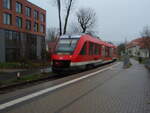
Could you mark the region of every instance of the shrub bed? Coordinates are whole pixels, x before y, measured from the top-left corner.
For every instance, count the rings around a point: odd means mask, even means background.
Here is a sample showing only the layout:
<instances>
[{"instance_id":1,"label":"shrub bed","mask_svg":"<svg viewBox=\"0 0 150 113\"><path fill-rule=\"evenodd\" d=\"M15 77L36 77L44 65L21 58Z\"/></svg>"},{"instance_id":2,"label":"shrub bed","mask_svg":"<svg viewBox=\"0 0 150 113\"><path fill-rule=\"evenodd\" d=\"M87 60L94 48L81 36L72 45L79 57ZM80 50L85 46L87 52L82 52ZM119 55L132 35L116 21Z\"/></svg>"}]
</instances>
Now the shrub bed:
<instances>
[{"instance_id":1,"label":"shrub bed","mask_svg":"<svg viewBox=\"0 0 150 113\"><path fill-rule=\"evenodd\" d=\"M18 62L14 63L0 63L0 69L25 69L38 68L46 67L50 66L50 62L43 63L41 62L32 62L30 61L26 63L19 63L21 62L16 63Z\"/></svg>"},{"instance_id":2,"label":"shrub bed","mask_svg":"<svg viewBox=\"0 0 150 113\"><path fill-rule=\"evenodd\" d=\"M9 69L14 68L18 68L22 67L21 63L0 63L0 68L2 69L6 68Z\"/></svg>"},{"instance_id":3,"label":"shrub bed","mask_svg":"<svg viewBox=\"0 0 150 113\"><path fill-rule=\"evenodd\" d=\"M24 76L19 78L15 78L10 80L0 81L0 88L4 87L11 86L18 84L23 84L21 83L25 84L23 83L33 82L37 80L46 79L48 79L52 73L48 73L44 74L37 74Z\"/></svg>"},{"instance_id":4,"label":"shrub bed","mask_svg":"<svg viewBox=\"0 0 150 113\"><path fill-rule=\"evenodd\" d=\"M150 71L150 59L149 59L145 61L145 65Z\"/></svg>"}]
</instances>

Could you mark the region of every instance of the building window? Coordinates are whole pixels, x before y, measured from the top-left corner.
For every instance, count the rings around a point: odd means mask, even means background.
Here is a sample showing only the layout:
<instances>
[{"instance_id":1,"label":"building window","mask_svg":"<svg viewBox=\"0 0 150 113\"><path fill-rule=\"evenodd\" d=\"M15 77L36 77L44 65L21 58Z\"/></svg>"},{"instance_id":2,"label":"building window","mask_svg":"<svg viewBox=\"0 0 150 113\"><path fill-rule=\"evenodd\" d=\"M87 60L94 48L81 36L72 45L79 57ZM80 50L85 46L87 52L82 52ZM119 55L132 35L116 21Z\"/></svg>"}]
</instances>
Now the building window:
<instances>
[{"instance_id":1,"label":"building window","mask_svg":"<svg viewBox=\"0 0 150 113\"><path fill-rule=\"evenodd\" d=\"M31 21L30 20L26 20L26 28L27 30L31 30Z\"/></svg>"},{"instance_id":2,"label":"building window","mask_svg":"<svg viewBox=\"0 0 150 113\"><path fill-rule=\"evenodd\" d=\"M40 21L43 22L45 21L45 15L44 14L40 14Z\"/></svg>"},{"instance_id":3,"label":"building window","mask_svg":"<svg viewBox=\"0 0 150 113\"><path fill-rule=\"evenodd\" d=\"M10 25L11 23L11 14L5 13L3 15L3 24L5 24Z\"/></svg>"},{"instance_id":4,"label":"building window","mask_svg":"<svg viewBox=\"0 0 150 113\"><path fill-rule=\"evenodd\" d=\"M21 33L7 30L4 30L5 40L6 44L5 42L6 54L6 61L11 62L18 61L18 60L20 56L20 34Z\"/></svg>"},{"instance_id":5,"label":"building window","mask_svg":"<svg viewBox=\"0 0 150 113\"><path fill-rule=\"evenodd\" d=\"M7 9L11 9L11 0L3 0L3 7Z\"/></svg>"},{"instance_id":6,"label":"building window","mask_svg":"<svg viewBox=\"0 0 150 113\"><path fill-rule=\"evenodd\" d=\"M40 32L44 33L44 25L40 25Z\"/></svg>"},{"instance_id":7,"label":"building window","mask_svg":"<svg viewBox=\"0 0 150 113\"><path fill-rule=\"evenodd\" d=\"M22 28L22 18L20 17L16 17L16 25L18 28Z\"/></svg>"},{"instance_id":8,"label":"building window","mask_svg":"<svg viewBox=\"0 0 150 113\"><path fill-rule=\"evenodd\" d=\"M26 12L26 16L31 17L31 8L27 7L25 8Z\"/></svg>"},{"instance_id":9,"label":"building window","mask_svg":"<svg viewBox=\"0 0 150 113\"><path fill-rule=\"evenodd\" d=\"M16 2L16 12L18 13L22 13L22 4L18 2Z\"/></svg>"},{"instance_id":10,"label":"building window","mask_svg":"<svg viewBox=\"0 0 150 113\"><path fill-rule=\"evenodd\" d=\"M38 23L34 23L34 32L38 32Z\"/></svg>"},{"instance_id":11,"label":"building window","mask_svg":"<svg viewBox=\"0 0 150 113\"><path fill-rule=\"evenodd\" d=\"M38 20L38 11L36 10L34 10L34 19L37 20Z\"/></svg>"}]
</instances>

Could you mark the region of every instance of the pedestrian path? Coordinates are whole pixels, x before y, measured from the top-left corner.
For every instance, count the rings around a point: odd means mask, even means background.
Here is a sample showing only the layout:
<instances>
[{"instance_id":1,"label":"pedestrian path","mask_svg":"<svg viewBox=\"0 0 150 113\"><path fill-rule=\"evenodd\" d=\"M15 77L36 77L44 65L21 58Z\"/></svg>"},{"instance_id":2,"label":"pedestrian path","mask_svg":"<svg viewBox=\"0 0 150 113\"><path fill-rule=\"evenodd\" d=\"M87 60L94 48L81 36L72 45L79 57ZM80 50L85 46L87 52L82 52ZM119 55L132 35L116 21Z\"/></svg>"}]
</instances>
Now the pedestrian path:
<instances>
[{"instance_id":1,"label":"pedestrian path","mask_svg":"<svg viewBox=\"0 0 150 113\"><path fill-rule=\"evenodd\" d=\"M81 99L63 110L61 113L150 113L150 73L146 70L144 66L139 64L137 61L133 60L131 60L131 61L133 65L131 68L123 70L122 72L112 79L104 84L104 85L98 88Z\"/></svg>"}]
</instances>

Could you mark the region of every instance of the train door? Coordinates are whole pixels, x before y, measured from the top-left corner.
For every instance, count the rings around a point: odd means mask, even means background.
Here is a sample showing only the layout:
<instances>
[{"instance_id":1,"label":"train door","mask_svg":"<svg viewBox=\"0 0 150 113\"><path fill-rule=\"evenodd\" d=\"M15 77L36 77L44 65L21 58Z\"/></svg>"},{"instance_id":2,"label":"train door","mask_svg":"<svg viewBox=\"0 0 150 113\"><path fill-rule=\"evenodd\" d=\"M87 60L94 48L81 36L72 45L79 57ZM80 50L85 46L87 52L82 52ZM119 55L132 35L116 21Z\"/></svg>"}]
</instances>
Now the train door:
<instances>
[{"instance_id":1,"label":"train door","mask_svg":"<svg viewBox=\"0 0 150 113\"><path fill-rule=\"evenodd\" d=\"M115 48L113 48L113 59L117 59L117 49Z\"/></svg>"},{"instance_id":2,"label":"train door","mask_svg":"<svg viewBox=\"0 0 150 113\"><path fill-rule=\"evenodd\" d=\"M98 60L99 58L99 53L100 55L99 51L100 53L99 49L99 45L98 44L94 44L94 60Z\"/></svg>"},{"instance_id":3,"label":"train door","mask_svg":"<svg viewBox=\"0 0 150 113\"><path fill-rule=\"evenodd\" d=\"M103 57L102 56L102 45L99 45L99 58Z\"/></svg>"},{"instance_id":4,"label":"train door","mask_svg":"<svg viewBox=\"0 0 150 113\"><path fill-rule=\"evenodd\" d=\"M84 62L88 60L88 56L87 58L88 53L87 48L88 48L88 44L89 43L85 42L79 54L78 59L79 61L83 61Z\"/></svg>"},{"instance_id":5,"label":"train door","mask_svg":"<svg viewBox=\"0 0 150 113\"><path fill-rule=\"evenodd\" d=\"M105 58L103 59L108 60L110 59L109 55L110 57L110 52L109 47L105 47Z\"/></svg>"},{"instance_id":6,"label":"train door","mask_svg":"<svg viewBox=\"0 0 150 113\"><path fill-rule=\"evenodd\" d=\"M94 60L93 55L94 57L94 44L91 42L89 42L89 60Z\"/></svg>"},{"instance_id":7,"label":"train door","mask_svg":"<svg viewBox=\"0 0 150 113\"><path fill-rule=\"evenodd\" d=\"M105 54L106 54L105 50L105 46L102 46L102 57L103 61L105 58Z\"/></svg>"},{"instance_id":8,"label":"train door","mask_svg":"<svg viewBox=\"0 0 150 113\"><path fill-rule=\"evenodd\" d=\"M110 59L113 60L113 48L110 48Z\"/></svg>"}]
</instances>

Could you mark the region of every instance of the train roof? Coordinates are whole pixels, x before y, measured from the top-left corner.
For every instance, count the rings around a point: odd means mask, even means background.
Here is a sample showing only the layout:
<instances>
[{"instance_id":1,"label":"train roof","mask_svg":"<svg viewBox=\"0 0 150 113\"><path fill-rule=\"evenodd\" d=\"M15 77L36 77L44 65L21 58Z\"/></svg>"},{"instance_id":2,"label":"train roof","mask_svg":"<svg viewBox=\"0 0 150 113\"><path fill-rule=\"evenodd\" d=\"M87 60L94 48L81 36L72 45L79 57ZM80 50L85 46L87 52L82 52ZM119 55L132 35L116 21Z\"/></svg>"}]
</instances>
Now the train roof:
<instances>
[{"instance_id":1,"label":"train roof","mask_svg":"<svg viewBox=\"0 0 150 113\"><path fill-rule=\"evenodd\" d=\"M79 39L80 39L83 34L70 34L72 35L67 34L69 35L64 35L60 36L60 39L69 39L67 38L76 39L74 38Z\"/></svg>"},{"instance_id":2,"label":"train roof","mask_svg":"<svg viewBox=\"0 0 150 113\"><path fill-rule=\"evenodd\" d=\"M87 35L83 35L82 38L85 38L85 40L91 41L95 43L98 43L102 45L114 48L116 48L116 46L107 42L104 41L96 37L92 37L92 36L85 34Z\"/></svg>"},{"instance_id":3,"label":"train roof","mask_svg":"<svg viewBox=\"0 0 150 113\"><path fill-rule=\"evenodd\" d=\"M82 34L73 34L69 35L68 33L68 35L64 35L60 36L60 39L77 39L84 38L85 42L86 40L91 41L93 41L91 42L102 44L102 45L114 48L116 48L116 46L107 42L103 41L100 39L96 37L94 37L90 35L81 33Z\"/></svg>"}]
</instances>

